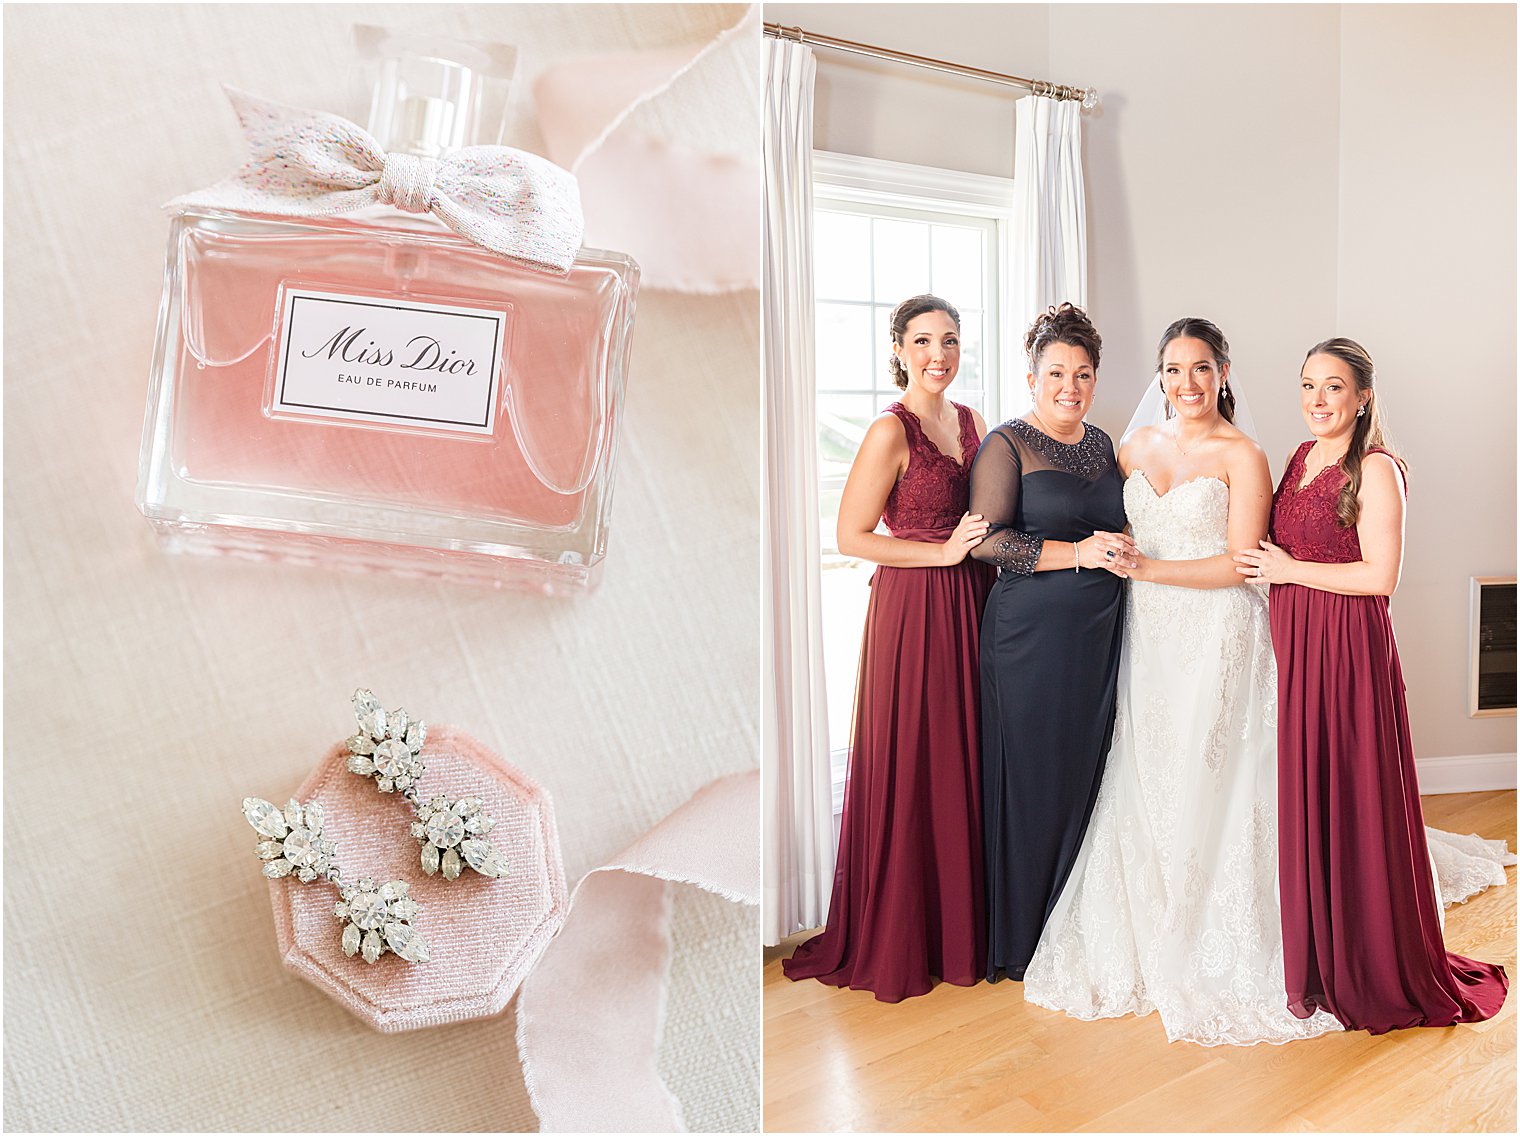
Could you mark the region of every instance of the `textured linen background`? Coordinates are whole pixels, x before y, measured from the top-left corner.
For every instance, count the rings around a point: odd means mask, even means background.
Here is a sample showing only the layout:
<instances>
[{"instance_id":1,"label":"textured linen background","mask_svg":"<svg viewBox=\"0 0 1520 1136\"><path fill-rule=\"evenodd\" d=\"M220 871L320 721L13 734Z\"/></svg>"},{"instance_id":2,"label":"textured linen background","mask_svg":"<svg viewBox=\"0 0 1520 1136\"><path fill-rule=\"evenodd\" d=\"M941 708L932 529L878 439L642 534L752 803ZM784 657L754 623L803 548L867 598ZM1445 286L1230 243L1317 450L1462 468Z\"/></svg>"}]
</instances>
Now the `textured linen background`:
<instances>
[{"instance_id":1,"label":"textured linen background","mask_svg":"<svg viewBox=\"0 0 1520 1136\"><path fill-rule=\"evenodd\" d=\"M396 1035L379 1035L279 965L268 897L238 804L249 793L281 801L352 725L347 699L358 684L435 722L457 724L523 768L553 795L569 880L615 854L711 778L756 765L758 752L758 296L752 291L707 298L646 291L640 300L605 582L593 597L561 602L447 585L160 553L131 502L167 228L159 204L231 172L243 155L221 80L299 105L348 110L348 25L362 19L520 45L513 141L537 148L526 84L549 61L584 52L663 46L709 36L735 20L732 7L337 6L10 7L5 10L5 1125L7 1129L532 1129L514 1045L513 1015ZM759 987L754 975L757 911L681 887L662 1068L693 1130L758 1126ZM759 153L759 40L708 57L630 121L652 134L751 158Z\"/></svg>"}]
</instances>

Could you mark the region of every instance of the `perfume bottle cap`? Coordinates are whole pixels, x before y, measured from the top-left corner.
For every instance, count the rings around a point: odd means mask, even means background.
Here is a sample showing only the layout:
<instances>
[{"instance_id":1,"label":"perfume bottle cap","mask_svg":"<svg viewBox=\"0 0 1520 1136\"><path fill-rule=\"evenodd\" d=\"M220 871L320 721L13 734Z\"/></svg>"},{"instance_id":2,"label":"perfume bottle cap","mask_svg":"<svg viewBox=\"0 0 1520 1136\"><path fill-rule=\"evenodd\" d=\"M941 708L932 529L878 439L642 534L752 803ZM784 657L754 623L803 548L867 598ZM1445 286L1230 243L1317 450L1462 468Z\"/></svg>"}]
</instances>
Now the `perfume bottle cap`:
<instances>
[{"instance_id":1,"label":"perfume bottle cap","mask_svg":"<svg viewBox=\"0 0 1520 1136\"><path fill-rule=\"evenodd\" d=\"M471 67L435 56L407 54L383 60L371 105L369 132L388 153L405 153L431 158L466 145L474 134L480 107L481 82Z\"/></svg>"}]
</instances>

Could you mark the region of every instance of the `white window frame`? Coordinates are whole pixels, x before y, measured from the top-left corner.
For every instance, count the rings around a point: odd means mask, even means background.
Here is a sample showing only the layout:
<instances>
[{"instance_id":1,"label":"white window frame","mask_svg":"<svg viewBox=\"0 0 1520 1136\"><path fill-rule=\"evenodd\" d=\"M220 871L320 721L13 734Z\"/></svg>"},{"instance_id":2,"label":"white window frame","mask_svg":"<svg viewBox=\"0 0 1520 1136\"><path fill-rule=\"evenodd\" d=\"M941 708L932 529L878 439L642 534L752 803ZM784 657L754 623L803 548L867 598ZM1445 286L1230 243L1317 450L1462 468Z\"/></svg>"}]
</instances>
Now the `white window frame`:
<instances>
[{"instance_id":1,"label":"white window frame","mask_svg":"<svg viewBox=\"0 0 1520 1136\"><path fill-rule=\"evenodd\" d=\"M983 377L984 398L989 422L1001 412L1005 393L1009 388L1010 367L1017 365L1011 336L1003 335L1005 298L1009 293L1013 179L941 169L860 156L815 150L813 156L814 206L833 204L851 204L983 218L992 221L995 227L996 270L985 283L983 327L986 355L996 360L996 375ZM831 746L833 766L833 808L836 816L841 812L844 794L846 746ZM820 492L843 486L828 478L829 485L819 484Z\"/></svg>"}]
</instances>

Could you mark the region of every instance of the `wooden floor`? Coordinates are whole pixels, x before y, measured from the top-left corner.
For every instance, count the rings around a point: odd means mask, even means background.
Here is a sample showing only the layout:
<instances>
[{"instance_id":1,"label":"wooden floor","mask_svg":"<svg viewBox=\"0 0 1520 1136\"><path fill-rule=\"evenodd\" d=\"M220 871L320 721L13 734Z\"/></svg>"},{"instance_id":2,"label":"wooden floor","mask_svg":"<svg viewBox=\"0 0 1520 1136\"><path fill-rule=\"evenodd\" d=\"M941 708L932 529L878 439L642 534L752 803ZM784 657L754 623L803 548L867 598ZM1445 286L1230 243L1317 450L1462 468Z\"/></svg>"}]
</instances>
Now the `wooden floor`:
<instances>
[{"instance_id":1,"label":"wooden floor","mask_svg":"<svg viewBox=\"0 0 1520 1136\"><path fill-rule=\"evenodd\" d=\"M773 1131L1516 1131L1516 1013L1513 995L1495 1020L1447 1029L1414 1029L1373 1037L1359 1031L1292 1043L1241 1048L1168 1044L1156 1015L1085 1023L1024 1003L1020 982L937 987L927 995L896 1004L880 1004L868 993L785 979L779 964L806 934L766 951L764 967L764 1126ZM1509 868L1508 886L1490 890L1446 912L1447 948L1516 971L1516 869ZM1509 792L1425 797L1426 822L1448 830L1506 839L1515 846L1516 794Z\"/></svg>"}]
</instances>

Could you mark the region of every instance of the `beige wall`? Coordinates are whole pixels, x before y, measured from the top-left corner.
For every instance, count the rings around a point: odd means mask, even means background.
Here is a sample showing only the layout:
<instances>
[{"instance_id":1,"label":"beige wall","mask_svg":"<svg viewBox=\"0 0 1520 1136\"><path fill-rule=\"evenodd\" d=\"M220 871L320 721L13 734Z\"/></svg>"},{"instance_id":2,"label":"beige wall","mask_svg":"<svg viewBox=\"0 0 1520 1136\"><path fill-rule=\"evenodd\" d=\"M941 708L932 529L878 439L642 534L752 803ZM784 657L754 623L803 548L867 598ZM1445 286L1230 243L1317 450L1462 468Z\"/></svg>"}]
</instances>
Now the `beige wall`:
<instances>
[{"instance_id":1,"label":"beige wall","mask_svg":"<svg viewBox=\"0 0 1520 1136\"><path fill-rule=\"evenodd\" d=\"M1168 322L1186 313L1207 316L1224 328L1275 476L1305 431L1297 406L1296 377L1305 349L1331 334L1363 339L1380 364L1380 393L1399 442L1414 466L1404 579L1394 609L1407 674L1417 753L1427 756L1514 752L1515 719L1469 720L1466 710L1468 576L1515 571L1515 11L1506 5L765 5L769 21L1020 75L1098 88L1102 106L1084 119L1091 307L1106 340L1096 421L1113 432L1122 428L1152 370L1154 341ZM815 143L823 149L1011 177L1012 106L1018 92L819 50ZM1435 382L1457 387L1458 401L1439 402ZM1461 321L1460 355L1442 329ZM1436 95L1429 76L1449 79L1453 93Z\"/></svg>"},{"instance_id":2,"label":"beige wall","mask_svg":"<svg viewBox=\"0 0 1520 1136\"><path fill-rule=\"evenodd\" d=\"M1325 337L1335 303L1338 14L1332 6L1076 5L1051 9L1052 69L1098 89L1103 102L1084 128L1092 314L1106 338L1099 424L1121 431L1154 370L1154 344L1167 324L1184 315L1201 315L1219 324L1230 340L1236 384L1246 392L1275 475L1303 429L1293 381L1305 347Z\"/></svg>"},{"instance_id":3,"label":"beige wall","mask_svg":"<svg viewBox=\"0 0 1520 1136\"><path fill-rule=\"evenodd\" d=\"M1469 754L1515 750L1515 719L1470 719L1466 716L1468 576L1515 573L1516 558L1515 8L1511 6L1346 6L1342 18L1337 332L1363 341L1379 366L1380 392L1394 439L1411 464L1405 568L1394 609L1418 753Z\"/></svg>"}]
</instances>

